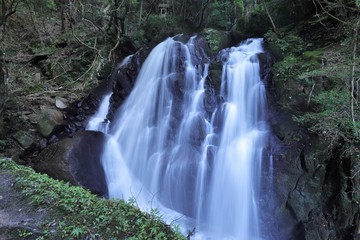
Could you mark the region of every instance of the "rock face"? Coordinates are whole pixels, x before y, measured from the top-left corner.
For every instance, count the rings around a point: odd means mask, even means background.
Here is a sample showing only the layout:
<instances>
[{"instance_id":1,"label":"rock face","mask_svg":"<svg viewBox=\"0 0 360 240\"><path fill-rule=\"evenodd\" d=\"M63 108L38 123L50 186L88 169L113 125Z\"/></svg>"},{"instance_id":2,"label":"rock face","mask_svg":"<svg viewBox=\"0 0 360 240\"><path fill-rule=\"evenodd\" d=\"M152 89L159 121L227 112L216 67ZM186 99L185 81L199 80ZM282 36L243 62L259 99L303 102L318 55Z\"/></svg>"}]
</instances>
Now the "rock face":
<instances>
[{"instance_id":1,"label":"rock face","mask_svg":"<svg viewBox=\"0 0 360 240\"><path fill-rule=\"evenodd\" d=\"M300 89L296 82L289 79L285 86L281 83L274 82L272 78L271 67L275 59L268 53L261 53L259 57L261 68L261 76L268 91L269 121L272 134L269 140L269 147L264 160L263 184L259 208L264 210L261 215L262 219L263 232L268 234L267 239L275 240L316 240L320 239L333 240L351 240L360 239L359 226L360 210L359 206L360 198L360 178L359 174L360 164L355 158L343 157L341 153L345 150L344 144L331 142L307 131L304 127L293 121L292 117L300 111L307 111L302 99ZM289 107L282 107L285 102ZM297 98L290 98L297 95Z\"/></svg>"},{"instance_id":2,"label":"rock face","mask_svg":"<svg viewBox=\"0 0 360 240\"><path fill-rule=\"evenodd\" d=\"M347 240L359 238L356 231L359 219L359 195L355 193L360 185L356 185L355 169L359 169L359 164L351 159L343 159L334 152L329 153L328 144L313 136L307 134L293 122L289 124L292 120L280 115L281 121L286 126L276 130L275 135L272 140L273 174L271 179L273 188L273 195L269 198L269 193L263 194L268 197L265 201L274 201L272 212L265 221L272 224L269 230L276 239L303 239L310 240L314 239ZM301 138L297 141L288 140L294 137ZM270 229L278 229L275 233ZM282 136L282 140L277 136Z\"/></svg>"},{"instance_id":3,"label":"rock face","mask_svg":"<svg viewBox=\"0 0 360 240\"><path fill-rule=\"evenodd\" d=\"M101 103L103 96L111 92L113 92L110 100L111 104L108 117L111 120L116 110L123 102L130 93L135 83L136 78L142 63L147 52L143 51L139 51L133 54L127 63L121 66L120 64L112 70L107 78L102 80L102 84L93 90L83 99L74 103L66 109L65 120L66 124L65 129L66 133L71 135L80 130L84 130L88 120L97 110Z\"/></svg>"},{"instance_id":4,"label":"rock face","mask_svg":"<svg viewBox=\"0 0 360 240\"><path fill-rule=\"evenodd\" d=\"M270 144L270 150L272 158L272 174L265 173L266 177L271 184L272 192L265 188L263 195L264 209L269 209L269 216L263 216L263 220L268 227L267 232L271 233L272 239L288 239L311 240L316 239L339 240L349 240L360 239L358 229L360 213L359 175L360 163L354 158L343 156L345 146L340 143L333 143L316 135L312 134L292 120L293 114L292 110L282 108L277 104L278 86L273 86L273 92L269 94L270 106L269 120L273 134ZM301 102L295 102L294 109L301 109ZM288 97L296 93L288 92ZM271 88L271 80L267 87ZM298 91L295 87L293 91Z\"/></svg>"},{"instance_id":5,"label":"rock face","mask_svg":"<svg viewBox=\"0 0 360 240\"><path fill-rule=\"evenodd\" d=\"M100 159L105 138L104 134L100 132L88 131L79 131L71 138L66 138L49 146L40 153L37 159L36 165L33 167L38 171L43 172L54 178L64 180L76 185L82 186L99 195L104 196L108 194L104 171Z\"/></svg>"},{"instance_id":6,"label":"rock face","mask_svg":"<svg viewBox=\"0 0 360 240\"><path fill-rule=\"evenodd\" d=\"M72 135L76 132L80 130L85 130L86 123L88 118L94 114L99 107L103 96L107 93L111 91L112 87L112 81L104 81L101 85L94 89L87 97L72 104L66 109L65 120L65 131L68 135Z\"/></svg>"},{"instance_id":7,"label":"rock face","mask_svg":"<svg viewBox=\"0 0 360 240\"><path fill-rule=\"evenodd\" d=\"M121 68L120 65L115 69L114 69L109 77L113 84L113 89L112 87L113 94L110 100L110 107L108 117L108 119L112 119L116 111L125 100L132 90L146 54L148 54L143 51L139 51L131 56L128 62L124 64Z\"/></svg>"}]
</instances>

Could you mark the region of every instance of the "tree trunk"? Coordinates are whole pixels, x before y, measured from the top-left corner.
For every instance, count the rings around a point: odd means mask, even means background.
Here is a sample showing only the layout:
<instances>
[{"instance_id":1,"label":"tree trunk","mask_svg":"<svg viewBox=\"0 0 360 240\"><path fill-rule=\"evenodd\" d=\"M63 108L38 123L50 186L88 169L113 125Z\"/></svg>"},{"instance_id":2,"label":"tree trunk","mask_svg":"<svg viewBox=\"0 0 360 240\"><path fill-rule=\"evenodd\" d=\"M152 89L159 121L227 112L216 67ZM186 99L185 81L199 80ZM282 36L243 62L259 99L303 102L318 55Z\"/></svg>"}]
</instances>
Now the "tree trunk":
<instances>
[{"instance_id":1,"label":"tree trunk","mask_svg":"<svg viewBox=\"0 0 360 240\"><path fill-rule=\"evenodd\" d=\"M16 13L17 6L18 6L20 2L16 0L11 0L13 1L8 2L5 0L1 0L1 4L2 10L1 14L0 27L2 27L2 37L1 41L3 41L4 38L6 33L6 24L7 18Z\"/></svg>"},{"instance_id":2,"label":"tree trunk","mask_svg":"<svg viewBox=\"0 0 360 240\"><path fill-rule=\"evenodd\" d=\"M356 121L354 105L357 100L359 96L356 95L357 89L355 89L355 82L356 62L357 43L358 39L358 30L360 21L360 17L357 21L356 25L354 27L354 40L353 47L352 66L351 78L350 87L351 85L350 94L350 99L351 113L354 129L354 130L356 137L359 133L356 125Z\"/></svg>"},{"instance_id":3,"label":"tree trunk","mask_svg":"<svg viewBox=\"0 0 360 240\"><path fill-rule=\"evenodd\" d=\"M272 25L273 29L274 32L278 31L277 30L274 22L267 7L265 0L262 0L263 5L269 19Z\"/></svg>"},{"instance_id":4,"label":"tree trunk","mask_svg":"<svg viewBox=\"0 0 360 240\"><path fill-rule=\"evenodd\" d=\"M139 17L139 21L138 25L140 26L142 21L142 17L143 7L143 0L141 0L140 10Z\"/></svg>"},{"instance_id":5,"label":"tree trunk","mask_svg":"<svg viewBox=\"0 0 360 240\"><path fill-rule=\"evenodd\" d=\"M201 14L200 20L197 26L197 29L200 29L203 23L204 17L205 12L207 7L209 3L209 0L206 0L204 4L202 5Z\"/></svg>"},{"instance_id":6,"label":"tree trunk","mask_svg":"<svg viewBox=\"0 0 360 240\"><path fill-rule=\"evenodd\" d=\"M3 57L3 53L0 51L1 56L0 57L1 58L0 63L0 113L2 112L5 107L5 106L7 99L7 90L8 72Z\"/></svg>"}]
</instances>

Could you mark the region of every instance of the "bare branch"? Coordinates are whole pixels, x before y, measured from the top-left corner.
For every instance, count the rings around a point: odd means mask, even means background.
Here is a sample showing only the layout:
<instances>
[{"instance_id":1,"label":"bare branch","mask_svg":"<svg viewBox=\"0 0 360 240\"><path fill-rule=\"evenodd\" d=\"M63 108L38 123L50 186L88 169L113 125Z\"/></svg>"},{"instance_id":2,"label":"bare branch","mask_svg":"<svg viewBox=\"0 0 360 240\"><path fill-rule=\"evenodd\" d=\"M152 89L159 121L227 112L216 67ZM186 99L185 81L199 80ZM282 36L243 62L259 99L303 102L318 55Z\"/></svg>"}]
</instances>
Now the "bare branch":
<instances>
[{"instance_id":1,"label":"bare branch","mask_svg":"<svg viewBox=\"0 0 360 240\"><path fill-rule=\"evenodd\" d=\"M262 0L263 5L270 21L272 25L274 33L275 31L276 33L277 28L276 30L276 26L271 16L266 4L265 0Z\"/></svg>"},{"instance_id":2,"label":"bare branch","mask_svg":"<svg viewBox=\"0 0 360 240\"><path fill-rule=\"evenodd\" d=\"M316 2L315 4L315 0L312 0L313 4L314 4L316 13L315 16L317 16L319 19L320 24L322 25L327 29L326 25L322 22L318 12L318 8Z\"/></svg>"},{"instance_id":3,"label":"bare branch","mask_svg":"<svg viewBox=\"0 0 360 240\"><path fill-rule=\"evenodd\" d=\"M95 56L92 63L85 73L84 73L79 77L75 80L75 82L79 80L87 74L95 67L96 61L97 61L100 56L101 58L100 52L98 52Z\"/></svg>"},{"instance_id":4,"label":"bare branch","mask_svg":"<svg viewBox=\"0 0 360 240\"><path fill-rule=\"evenodd\" d=\"M80 39L79 40L78 36L76 36L74 29L73 24L70 24L71 29L72 33L72 34L77 41L81 44L90 49L93 50L98 53L100 51L95 47L96 45L96 40L94 46L94 47L87 44ZM71 17L67 14L69 18Z\"/></svg>"},{"instance_id":5,"label":"bare branch","mask_svg":"<svg viewBox=\"0 0 360 240\"><path fill-rule=\"evenodd\" d=\"M109 63L111 60L111 56L113 52L118 47L120 43L120 38L119 33L118 31L117 41L114 47L109 51L108 59Z\"/></svg>"},{"instance_id":6,"label":"bare branch","mask_svg":"<svg viewBox=\"0 0 360 240\"><path fill-rule=\"evenodd\" d=\"M327 11L325 7L323 6L319 0L316 0L316 1L319 5L325 14L338 21L344 24L344 25L348 24L348 23L340 19Z\"/></svg>"},{"instance_id":7,"label":"bare branch","mask_svg":"<svg viewBox=\"0 0 360 240\"><path fill-rule=\"evenodd\" d=\"M311 100L312 94L315 86L315 82L313 80L313 84L311 90L309 94L309 99L308 97L307 105L309 105Z\"/></svg>"}]
</instances>

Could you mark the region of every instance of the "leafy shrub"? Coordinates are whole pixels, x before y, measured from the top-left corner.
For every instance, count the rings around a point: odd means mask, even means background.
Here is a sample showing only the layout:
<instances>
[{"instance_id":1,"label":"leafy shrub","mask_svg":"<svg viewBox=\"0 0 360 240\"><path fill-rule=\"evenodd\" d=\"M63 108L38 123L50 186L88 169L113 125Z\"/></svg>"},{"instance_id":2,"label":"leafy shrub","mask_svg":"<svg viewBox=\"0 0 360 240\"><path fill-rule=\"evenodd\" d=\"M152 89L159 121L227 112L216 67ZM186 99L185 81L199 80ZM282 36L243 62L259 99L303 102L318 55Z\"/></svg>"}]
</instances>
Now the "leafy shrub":
<instances>
[{"instance_id":1,"label":"leafy shrub","mask_svg":"<svg viewBox=\"0 0 360 240\"><path fill-rule=\"evenodd\" d=\"M305 50L307 46L306 45L302 38L296 35L292 34L279 34L272 31L268 31L264 36L266 40L271 46L273 48L275 48L280 50L282 54L282 56L285 56L291 54L299 55L300 54Z\"/></svg>"},{"instance_id":2,"label":"leafy shrub","mask_svg":"<svg viewBox=\"0 0 360 240\"><path fill-rule=\"evenodd\" d=\"M175 35L181 33L183 33L184 29L182 28L183 23L181 19L179 17L173 16L168 16L164 17L157 15L150 15L142 28L143 30L144 28L144 35L146 39L151 40L155 38L153 37L159 37L161 38L165 36Z\"/></svg>"}]
</instances>

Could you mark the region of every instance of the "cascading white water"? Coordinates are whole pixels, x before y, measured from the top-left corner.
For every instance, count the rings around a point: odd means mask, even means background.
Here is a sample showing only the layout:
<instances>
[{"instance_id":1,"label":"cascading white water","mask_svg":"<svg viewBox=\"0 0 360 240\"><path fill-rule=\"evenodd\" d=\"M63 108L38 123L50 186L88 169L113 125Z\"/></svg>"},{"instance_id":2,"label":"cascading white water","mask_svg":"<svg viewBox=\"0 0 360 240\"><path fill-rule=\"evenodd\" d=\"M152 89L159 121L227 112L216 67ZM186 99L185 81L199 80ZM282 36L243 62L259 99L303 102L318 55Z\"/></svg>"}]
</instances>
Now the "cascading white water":
<instances>
[{"instance_id":1,"label":"cascading white water","mask_svg":"<svg viewBox=\"0 0 360 240\"><path fill-rule=\"evenodd\" d=\"M214 234L214 239L222 239L226 236L232 239L259 239L257 196L260 187L259 182L261 171L262 152L266 134L265 111L265 89L260 77L260 72L257 54L262 52L262 39L249 39L238 47L234 47L229 50L229 58L223 67L222 84L222 94L226 100L222 105L219 113L223 123L219 146L215 158L209 185L207 206L204 210L205 218L208 222L207 231Z\"/></svg>"},{"instance_id":2,"label":"cascading white water","mask_svg":"<svg viewBox=\"0 0 360 240\"><path fill-rule=\"evenodd\" d=\"M102 132L107 133L108 131L109 121L107 117L109 110L110 104L110 100L112 93L113 92L109 92L102 98L98 111L92 116L90 118L85 128L87 130L99 131ZM123 59L120 64L116 67L117 71L119 70L130 61L132 55L130 55Z\"/></svg>"},{"instance_id":3,"label":"cascading white water","mask_svg":"<svg viewBox=\"0 0 360 240\"><path fill-rule=\"evenodd\" d=\"M110 104L110 98L112 94L113 93L109 93L105 95L102 100L100 106L98 110L89 120L86 126L86 130L100 131L105 133L106 132L108 131L108 123L107 116Z\"/></svg>"},{"instance_id":4,"label":"cascading white water","mask_svg":"<svg viewBox=\"0 0 360 240\"><path fill-rule=\"evenodd\" d=\"M108 185L109 197L127 199L131 197L135 198L139 206L146 208L156 207L173 216L185 215L182 220L188 229L197 228L196 239L242 239L249 240L259 238L257 204L258 185L261 168L262 150L266 133L266 127L264 113L264 88L259 75L259 64L256 55L262 51L262 39L250 39L239 46L227 50L229 57L223 68L222 81L222 94L224 102L209 119L204 109L204 87L208 72L209 64L200 64L197 58L202 57L205 62L209 62L202 51L194 47L194 37L185 44L170 38L158 45L150 54L140 71L134 89L124 104L118 111L108 131L109 136L105 148L102 159Z\"/></svg>"}]
</instances>

